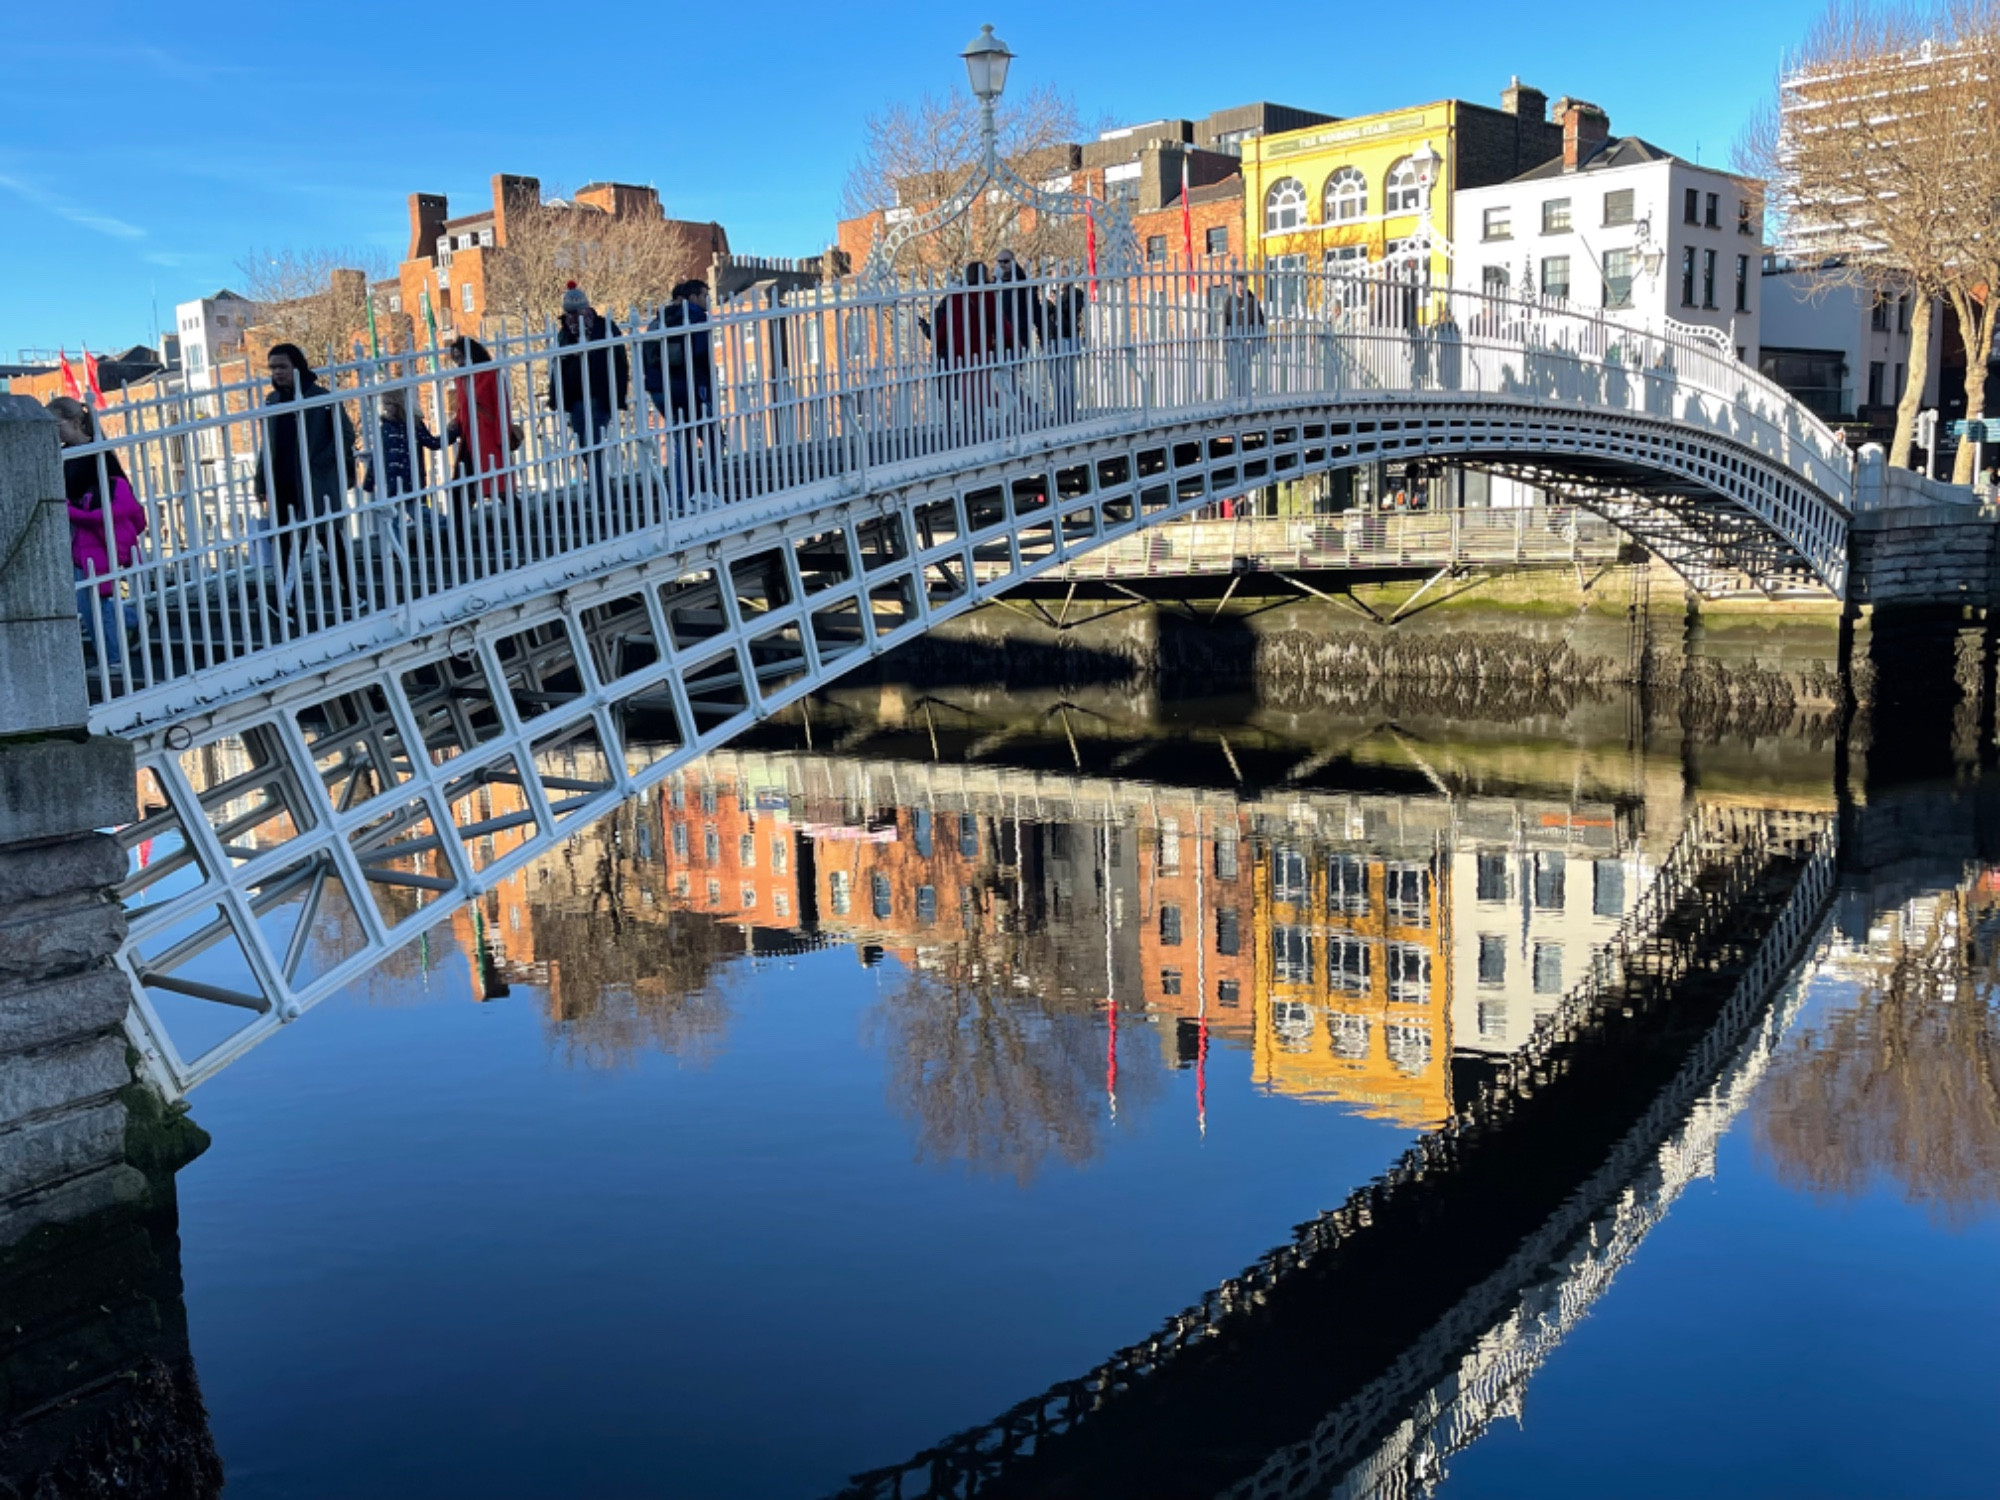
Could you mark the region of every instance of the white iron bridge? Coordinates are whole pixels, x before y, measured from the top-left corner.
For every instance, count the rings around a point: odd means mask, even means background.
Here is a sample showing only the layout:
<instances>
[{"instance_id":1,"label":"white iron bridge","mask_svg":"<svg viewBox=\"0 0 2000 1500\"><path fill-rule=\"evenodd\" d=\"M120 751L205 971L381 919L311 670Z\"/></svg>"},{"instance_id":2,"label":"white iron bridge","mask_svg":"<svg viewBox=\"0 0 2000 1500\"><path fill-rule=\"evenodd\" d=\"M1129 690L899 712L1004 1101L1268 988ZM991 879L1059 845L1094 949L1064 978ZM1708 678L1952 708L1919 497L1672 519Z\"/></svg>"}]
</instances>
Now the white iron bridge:
<instances>
[{"instance_id":1,"label":"white iron bridge","mask_svg":"<svg viewBox=\"0 0 2000 1500\"><path fill-rule=\"evenodd\" d=\"M281 402L242 386L113 408L100 442L67 454L121 462L149 523L86 635L93 729L137 742L143 816L126 830L134 1039L164 1089L183 1092L595 816L843 673L1014 587L1149 529L1272 485L1383 460L1438 460L1525 479L1644 543L1700 590L1807 585L1843 594L1854 471L1845 447L1814 415L1698 329L1634 329L1601 315L1396 281L1219 271L1093 277L1074 269L1002 286L821 290L728 310L698 328L612 327L569 347L543 333L342 367L327 386ZM422 481L383 460L450 422L459 440Z\"/></svg>"}]
</instances>

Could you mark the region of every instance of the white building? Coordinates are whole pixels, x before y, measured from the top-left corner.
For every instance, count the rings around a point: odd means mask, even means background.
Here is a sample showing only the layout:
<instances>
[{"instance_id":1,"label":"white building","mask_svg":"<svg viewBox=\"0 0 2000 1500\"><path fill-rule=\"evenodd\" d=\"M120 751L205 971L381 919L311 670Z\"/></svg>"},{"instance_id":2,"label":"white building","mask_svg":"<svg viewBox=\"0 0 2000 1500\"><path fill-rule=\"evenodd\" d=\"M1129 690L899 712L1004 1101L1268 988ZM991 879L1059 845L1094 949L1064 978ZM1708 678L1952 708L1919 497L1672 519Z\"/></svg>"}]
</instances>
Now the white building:
<instances>
[{"instance_id":1,"label":"white building","mask_svg":"<svg viewBox=\"0 0 2000 1500\"><path fill-rule=\"evenodd\" d=\"M176 305L176 332L180 339L182 372L189 391L210 389L214 382L214 367L222 356L239 351L245 329L253 323L260 310L259 305L224 287L211 296Z\"/></svg>"},{"instance_id":2,"label":"white building","mask_svg":"<svg viewBox=\"0 0 2000 1500\"><path fill-rule=\"evenodd\" d=\"M1821 270L1773 254L1762 266L1762 311L1758 367L1824 418L1893 427L1893 412L1906 380L1911 346L1912 296L1908 292L1843 284L1837 268ZM1936 317L1924 377L1923 408L1937 406L1943 319Z\"/></svg>"},{"instance_id":3,"label":"white building","mask_svg":"<svg viewBox=\"0 0 2000 1500\"><path fill-rule=\"evenodd\" d=\"M1564 154L1507 182L1455 193L1453 283L1460 289L1539 297L1655 330L1677 325L1715 329L1746 363L1758 354L1762 249L1761 184L1689 162L1635 137L1610 138L1606 117L1593 106L1565 98L1555 106L1564 127Z\"/></svg>"}]
</instances>

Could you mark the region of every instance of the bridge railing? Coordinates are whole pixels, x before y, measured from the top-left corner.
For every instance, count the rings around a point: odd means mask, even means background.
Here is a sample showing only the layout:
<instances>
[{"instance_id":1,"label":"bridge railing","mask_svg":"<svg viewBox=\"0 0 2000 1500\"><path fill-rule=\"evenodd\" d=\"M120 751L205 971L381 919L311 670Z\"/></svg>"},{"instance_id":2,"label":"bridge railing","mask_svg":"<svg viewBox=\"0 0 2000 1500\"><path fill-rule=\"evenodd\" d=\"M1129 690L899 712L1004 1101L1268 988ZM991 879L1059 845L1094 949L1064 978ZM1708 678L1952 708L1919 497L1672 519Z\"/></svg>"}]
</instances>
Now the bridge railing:
<instances>
[{"instance_id":1,"label":"bridge railing","mask_svg":"<svg viewBox=\"0 0 2000 1500\"><path fill-rule=\"evenodd\" d=\"M1112 542L1067 567L1065 576L1072 579L1150 578L1286 570L1442 567L1453 565L1527 566L1615 560L1622 539L1617 527L1573 505L1383 512L1362 509L1315 516L1201 518Z\"/></svg>"},{"instance_id":2,"label":"bridge railing","mask_svg":"<svg viewBox=\"0 0 2000 1500\"><path fill-rule=\"evenodd\" d=\"M104 415L100 440L70 450L74 525L122 539L134 522L115 502L126 477L144 530L78 591L98 727L122 732L186 709L190 683L247 685L311 670L616 563L727 535L754 519L761 501L850 494L927 471L992 461L1059 433L1138 429L1201 416L1456 392L1501 396L1528 408L1629 412L1702 427L1764 454L1831 496L1846 494L1851 467L1840 441L1809 412L1709 340L1686 330L1638 330L1590 313L1398 281L1286 272L1147 272L1113 279L1069 267L1002 285L908 284L884 291L841 286L725 310L696 328L618 327L567 345L546 328L344 366L287 398L248 382L117 406Z\"/></svg>"}]
</instances>

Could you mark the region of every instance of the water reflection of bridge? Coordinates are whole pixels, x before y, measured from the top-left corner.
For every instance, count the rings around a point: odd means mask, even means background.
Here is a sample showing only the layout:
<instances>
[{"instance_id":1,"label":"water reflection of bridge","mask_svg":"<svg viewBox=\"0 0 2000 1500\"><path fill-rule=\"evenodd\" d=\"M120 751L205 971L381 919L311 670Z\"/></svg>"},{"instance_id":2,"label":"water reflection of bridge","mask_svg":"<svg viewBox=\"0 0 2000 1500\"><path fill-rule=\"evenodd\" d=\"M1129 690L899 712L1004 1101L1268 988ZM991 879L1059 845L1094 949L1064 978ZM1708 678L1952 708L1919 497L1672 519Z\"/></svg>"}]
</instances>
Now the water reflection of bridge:
<instances>
[{"instance_id":1,"label":"water reflection of bridge","mask_svg":"<svg viewBox=\"0 0 2000 1500\"><path fill-rule=\"evenodd\" d=\"M857 1477L850 1495L1150 1495L1167 1493L1399 1495L1427 1490L1444 1460L1503 1408L1701 1164L1742 1100L1783 1024L1770 999L1813 933L1832 887L1831 831L1824 820L1708 809L1691 822L1655 881L1586 978L1446 1127L1425 1136L1385 1175L1160 1329L1092 1371L896 1467Z\"/></svg>"}]
</instances>

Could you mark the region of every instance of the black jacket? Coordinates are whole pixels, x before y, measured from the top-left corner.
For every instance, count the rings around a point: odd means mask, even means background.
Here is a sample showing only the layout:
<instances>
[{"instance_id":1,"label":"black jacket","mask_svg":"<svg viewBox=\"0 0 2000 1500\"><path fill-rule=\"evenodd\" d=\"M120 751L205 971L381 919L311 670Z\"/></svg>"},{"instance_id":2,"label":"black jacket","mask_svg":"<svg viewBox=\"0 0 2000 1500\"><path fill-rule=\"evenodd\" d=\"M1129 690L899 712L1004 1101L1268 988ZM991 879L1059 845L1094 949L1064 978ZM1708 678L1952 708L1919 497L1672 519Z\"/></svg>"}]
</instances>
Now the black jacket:
<instances>
[{"instance_id":1,"label":"black jacket","mask_svg":"<svg viewBox=\"0 0 2000 1500\"><path fill-rule=\"evenodd\" d=\"M705 399L713 392L713 365L711 335L707 330L708 312L691 301L670 302L648 329L668 336L646 341L642 347L643 378L647 391L658 399L671 387L674 405L686 405L691 392ZM700 330L683 334L675 331L683 329Z\"/></svg>"},{"instance_id":2,"label":"black jacket","mask_svg":"<svg viewBox=\"0 0 2000 1500\"><path fill-rule=\"evenodd\" d=\"M560 356L551 363L546 400L550 410L566 410L583 405L586 400L599 407L625 406L629 390L629 356L623 344ZM566 328L558 334L557 346L570 346L619 336L618 326L595 312L580 320L578 332L573 336Z\"/></svg>"},{"instance_id":3,"label":"black jacket","mask_svg":"<svg viewBox=\"0 0 2000 1500\"><path fill-rule=\"evenodd\" d=\"M383 413L379 421L379 444L371 456L361 488L371 495L377 492L379 483L389 497L421 491L427 482L426 450L439 451L443 442L430 430L422 414L411 414L408 423Z\"/></svg>"},{"instance_id":4,"label":"black jacket","mask_svg":"<svg viewBox=\"0 0 2000 1500\"><path fill-rule=\"evenodd\" d=\"M254 484L256 494L271 501L283 513L307 510L319 512L337 508L345 499L346 487L354 475L355 431L344 405L333 403L299 411L296 402L327 393L314 376L299 375L293 397L282 396L274 387L267 396L267 414L263 420L263 448ZM304 505L309 477L311 505Z\"/></svg>"}]
</instances>

